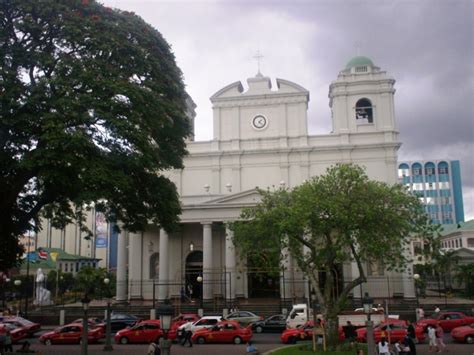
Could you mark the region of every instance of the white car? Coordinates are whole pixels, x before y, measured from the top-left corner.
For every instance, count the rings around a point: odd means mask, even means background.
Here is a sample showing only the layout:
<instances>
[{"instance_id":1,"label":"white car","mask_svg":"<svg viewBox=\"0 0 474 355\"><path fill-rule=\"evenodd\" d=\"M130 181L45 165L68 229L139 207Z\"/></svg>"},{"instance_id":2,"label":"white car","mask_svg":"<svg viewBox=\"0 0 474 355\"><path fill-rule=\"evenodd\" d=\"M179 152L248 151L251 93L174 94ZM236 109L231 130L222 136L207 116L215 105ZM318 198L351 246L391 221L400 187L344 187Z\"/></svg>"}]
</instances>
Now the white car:
<instances>
[{"instance_id":1,"label":"white car","mask_svg":"<svg viewBox=\"0 0 474 355\"><path fill-rule=\"evenodd\" d=\"M215 325L220 321L222 320L222 316L204 316L198 320L194 322L194 323L189 322L182 325L178 328L178 331L184 330L187 326L190 323L191 323L191 332L194 332L193 333L198 329L207 328L211 328Z\"/></svg>"}]
</instances>

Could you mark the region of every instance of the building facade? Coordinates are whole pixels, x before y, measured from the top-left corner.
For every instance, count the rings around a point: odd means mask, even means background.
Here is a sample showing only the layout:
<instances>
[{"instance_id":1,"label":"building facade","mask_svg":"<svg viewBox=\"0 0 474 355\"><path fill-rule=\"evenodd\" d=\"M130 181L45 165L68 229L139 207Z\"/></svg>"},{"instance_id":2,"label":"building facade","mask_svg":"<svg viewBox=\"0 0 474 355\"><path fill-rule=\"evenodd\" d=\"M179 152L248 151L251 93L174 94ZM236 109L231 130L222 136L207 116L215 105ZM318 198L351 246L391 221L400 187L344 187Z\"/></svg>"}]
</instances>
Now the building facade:
<instances>
[{"instance_id":1,"label":"building facade","mask_svg":"<svg viewBox=\"0 0 474 355\"><path fill-rule=\"evenodd\" d=\"M240 82L235 82L221 89L211 97L213 108L213 139L209 141L188 141L189 154L184 161L185 169L168 172L168 176L176 185L182 202L181 229L170 235L158 226L150 225L140 234L123 231L117 236L108 235L109 241L116 237L117 301L141 299L178 297L182 289L207 301L218 298L231 299L257 297L272 297L286 299L308 296L307 283L288 257L284 262L279 276L255 269L240 257L227 223L239 219L242 208L254 205L260 199L255 187L264 188L295 187L310 178L324 173L327 168L337 163L353 163L363 166L370 178L392 184L397 182L397 154L400 144L394 111L395 80L365 57L357 57L352 59L329 86L329 103L332 114L332 133L322 135L309 135L307 117L309 92L299 85L288 80L276 79L274 87L269 78L259 74L247 80L249 89L245 90ZM369 281L364 290L376 297L387 297L395 293L414 298L413 281L409 271L402 273L388 272L368 265L369 279L380 277L398 279L389 291ZM344 281L357 277L356 265L343 265ZM77 232L74 246L79 250L88 252L90 248L78 247ZM71 226L64 235L74 235L75 226ZM363 290L358 288L353 297L360 297ZM91 251L91 257L101 258L99 254Z\"/></svg>"},{"instance_id":2,"label":"building facade","mask_svg":"<svg viewBox=\"0 0 474 355\"><path fill-rule=\"evenodd\" d=\"M458 160L433 160L429 161L420 161L400 162L398 168L398 181L408 187L410 191L419 197L425 207L425 211L430 217L433 223L438 224L453 224L465 221L464 217L460 163Z\"/></svg>"}]
</instances>

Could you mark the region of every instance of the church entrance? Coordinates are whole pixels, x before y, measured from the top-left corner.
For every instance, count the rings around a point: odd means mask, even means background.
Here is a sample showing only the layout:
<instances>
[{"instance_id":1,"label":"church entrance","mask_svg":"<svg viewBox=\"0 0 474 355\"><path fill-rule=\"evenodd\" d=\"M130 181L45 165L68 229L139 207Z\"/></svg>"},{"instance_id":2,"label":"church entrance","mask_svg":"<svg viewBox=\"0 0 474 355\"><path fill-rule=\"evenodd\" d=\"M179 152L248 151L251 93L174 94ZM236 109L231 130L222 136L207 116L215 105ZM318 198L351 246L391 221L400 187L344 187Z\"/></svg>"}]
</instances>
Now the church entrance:
<instances>
[{"instance_id":1,"label":"church entrance","mask_svg":"<svg viewBox=\"0 0 474 355\"><path fill-rule=\"evenodd\" d=\"M200 299L202 291L202 284L197 281L198 276L202 276L203 268L203 255L202 251L194 251L188 255L186 259L185 270L185 290L187 296L193 299Z\"/></svg>"}]
</instances>

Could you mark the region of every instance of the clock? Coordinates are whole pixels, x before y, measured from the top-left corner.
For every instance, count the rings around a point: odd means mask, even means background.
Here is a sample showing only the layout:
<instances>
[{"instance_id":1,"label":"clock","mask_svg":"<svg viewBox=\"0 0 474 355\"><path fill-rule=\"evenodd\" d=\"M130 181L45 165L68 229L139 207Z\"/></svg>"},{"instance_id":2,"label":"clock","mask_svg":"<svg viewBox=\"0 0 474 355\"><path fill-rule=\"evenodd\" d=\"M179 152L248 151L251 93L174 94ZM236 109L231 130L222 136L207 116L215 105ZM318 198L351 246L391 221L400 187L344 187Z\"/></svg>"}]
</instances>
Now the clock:
<instances>
[{"instance_id":1,"label":"clock","mask_svg":"<svg viewBox=\"0 0 474 355\"><path fill-rule=\"evenodd\" d=\"M268 125L268 121L265 116L261 115L256 115L252 120L252 125L255 129L260 130L264 129Z\"/></svg>"}]
</instances>

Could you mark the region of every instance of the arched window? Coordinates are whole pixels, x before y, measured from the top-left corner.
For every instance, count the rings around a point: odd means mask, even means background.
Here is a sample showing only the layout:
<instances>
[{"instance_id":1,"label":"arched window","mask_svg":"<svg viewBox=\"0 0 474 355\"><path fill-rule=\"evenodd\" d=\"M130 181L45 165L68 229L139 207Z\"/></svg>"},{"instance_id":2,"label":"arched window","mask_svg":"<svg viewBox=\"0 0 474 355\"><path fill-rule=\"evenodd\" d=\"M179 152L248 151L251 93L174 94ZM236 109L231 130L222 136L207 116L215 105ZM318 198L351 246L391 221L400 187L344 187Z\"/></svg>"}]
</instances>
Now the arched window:
<instances>
[{"instance_id":1,"label":"arched window","mask_svg":"<svg viewBox=\"0 0 474 355\"><path fill-rule=\"evenodd\" d=\"M447 175L449 171L448 169L448 165L447 163L443 161L438 164L438 174L443 175L441 174L445 174Z\"/></svg>"},{"instance_id":2,"label":"arched window","mask_svg":"<svg viewBox=\"0 0 474 355\"><path fill-rule=\"evenodd\" d=\"M372 104L369 99L365 98L362 98L357 101L355 109L356 115L356 119L358 123L373 123L373 109Z\"/></svg>"},{"instance_id":3,"label":"arched window","mask_svg":"<svg viewBox=\"0 0 474 355\"><path fill-rule=\"evenodd\" d=\"M425 164L425 174L426 176L430 176L435 174L435 167L434 163L430 162L429 162Z\"/></svg>"},{"instance_id":4,"label":"arched window","mask_svg":"<svg viewBox=\"0 0 474 355\"><path fill-rule=\"evenodd\" d=\"M159 253L155 253L150 256L150 270L149 268L150 279L157 279L159 275Z\"/></svg>"},{"instance_id":5,"label":"arched window","mask_svg":"<svg viewBox=\"0 0 474 355\"><path fill-rule=\"evenodd\" d=\"M398 177L401 178L409 176L409 168L408 164L404 163L403 163L399 165L398 170Z\"/></svg>"}]
</instances>

